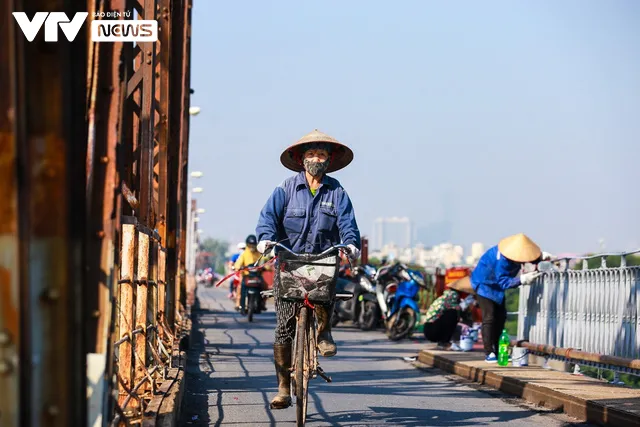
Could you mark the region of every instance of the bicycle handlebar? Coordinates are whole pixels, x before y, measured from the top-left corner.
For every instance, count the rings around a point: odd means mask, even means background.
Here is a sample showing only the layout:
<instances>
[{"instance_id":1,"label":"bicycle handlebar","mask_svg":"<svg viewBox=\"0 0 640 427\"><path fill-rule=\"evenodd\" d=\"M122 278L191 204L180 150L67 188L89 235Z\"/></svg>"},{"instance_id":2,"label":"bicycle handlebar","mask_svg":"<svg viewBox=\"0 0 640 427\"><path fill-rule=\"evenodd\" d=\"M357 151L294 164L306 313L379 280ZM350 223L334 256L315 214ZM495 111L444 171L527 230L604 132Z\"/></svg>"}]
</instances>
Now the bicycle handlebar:
<instances>
[{"instance_id":1,"label":"bicycle handlebar","mask_svg":"<svg viewBox=\"0 0 640 427\"><path fill-rule=\"evenodd\" d=\"M323 256L337 250L337 251L342 250L349 254L352 253L350 249L347 245L341 244L334 245L319 254L300 254L295 252L291 249L287 247L280 243L276 243L271 245L267 248L265 248L265 252L267 252L267 249L270 249L274 247L279 247L283 249L293 255L297 257L302 257L306 255L312 255Z\"/></svg>"}]
</instances>

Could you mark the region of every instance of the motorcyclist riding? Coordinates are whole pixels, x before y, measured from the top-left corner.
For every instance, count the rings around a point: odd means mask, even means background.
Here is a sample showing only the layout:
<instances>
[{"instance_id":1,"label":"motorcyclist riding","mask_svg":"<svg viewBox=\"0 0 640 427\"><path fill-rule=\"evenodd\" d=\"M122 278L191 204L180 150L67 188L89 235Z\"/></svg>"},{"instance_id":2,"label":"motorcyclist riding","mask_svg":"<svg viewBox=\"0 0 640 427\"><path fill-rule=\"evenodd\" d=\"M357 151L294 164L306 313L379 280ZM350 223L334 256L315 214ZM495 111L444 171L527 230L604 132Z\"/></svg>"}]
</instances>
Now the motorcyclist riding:
<instances>
[{"instance_id":1,"label":"motorcyclist riding","mask_svg":"<svg viewBox=\"0 0 640 427\"><path fill-rule=\"evenodd\" d=\"M360 235L349 196L339 182L325 174L344 168L353 160L353 151L333 138L315 129L283 152L280 159L284 167L300 173L287 179L274 190L261 212L257 229L259 239L258 250L262 252L278 241L298 253L317 254L341 242L350 247L352 259L358 258L360 251ZM270 404L273 409L281 409L290 406L290 376L292 344L296 328L296 304L279 299L277 293L275 297L276 323L274 353L275 366L278 379L278 393ZM318 322L318 349L323 356L328 357L335 355L337 351L336 345L331 335L331 317L333 305L329 307L316 305L316 315Z\"/></svg>"},{"instance_id":2,"label":"motorcyclist riding","mask_svg":"<svg viewBox=\"0 0 640 427\"><path fill-rule=\"evenodd\" d=\"M261 254L257 250L257 239L255 235L249 235L245 241L246 247L245 249L238 258L234 266L235 271L239 271L245 267L252 266L261 258ZM236 309L240 310L243 315L245 313L246 299L246 290L244 284L244 278L250 273L246 270L242 272L243 277L240 283L240 289L236 297ZM263 299L261 310L267 310Z\"/></svg>"}]
</instances>

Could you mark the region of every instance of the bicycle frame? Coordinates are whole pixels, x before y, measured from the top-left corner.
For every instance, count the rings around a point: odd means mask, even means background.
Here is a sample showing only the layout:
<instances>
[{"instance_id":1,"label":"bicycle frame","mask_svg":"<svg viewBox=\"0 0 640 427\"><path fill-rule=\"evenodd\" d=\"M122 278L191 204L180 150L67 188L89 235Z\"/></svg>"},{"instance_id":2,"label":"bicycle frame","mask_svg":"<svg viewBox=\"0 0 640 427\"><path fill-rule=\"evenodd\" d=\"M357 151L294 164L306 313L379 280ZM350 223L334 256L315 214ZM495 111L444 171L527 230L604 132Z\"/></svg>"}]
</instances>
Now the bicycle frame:
<instances>
[{"instance_id":1,"label":"bicycle frame","mask_svg":"<svg viewBox=\"0 0 640 427\"><path fill-rule=\"evenodd\" d=\"M303 304L300 304L298 310L297 321L299 321L302 310L307 310L307 321L310 322L309 327L309 347L312 358L310 366L310 378L313 379L317 377L318 371L317 332L317 322L315 314L315 310ZM298 329L296 329L296 333L294 337L294 342L292 354L295 358L297 347ZM294 367L292 363L292 376Z\"/></svg>"},{"instance_id":2,"label":"bicycle frame","mask_svg":"<svg viewBox=\"0 0 640 427\"><path fill-rule=\"evenodd\" d=\"M320 376L327 382L332 382L331 378L319 367L317 341L317 320L315 314L315 307L308 299L306 294L305 301L296 301L296 316L297 326L293 342L291 368L291 392L296 397L297 415L297 426L304 426L307 414L308 392L309 380L314 379ZM345 245L335 245L319 255L325 255L331 252L346 249ZM349 293L334 294L334 299L348 299L354 296ZM304 258L304 254L297 254L280 244L275 244L296 256ZM274 290L261 292L261 296L274 296ZM301 338L300 333L306 335Z\"/></svg>"}]
</instances>

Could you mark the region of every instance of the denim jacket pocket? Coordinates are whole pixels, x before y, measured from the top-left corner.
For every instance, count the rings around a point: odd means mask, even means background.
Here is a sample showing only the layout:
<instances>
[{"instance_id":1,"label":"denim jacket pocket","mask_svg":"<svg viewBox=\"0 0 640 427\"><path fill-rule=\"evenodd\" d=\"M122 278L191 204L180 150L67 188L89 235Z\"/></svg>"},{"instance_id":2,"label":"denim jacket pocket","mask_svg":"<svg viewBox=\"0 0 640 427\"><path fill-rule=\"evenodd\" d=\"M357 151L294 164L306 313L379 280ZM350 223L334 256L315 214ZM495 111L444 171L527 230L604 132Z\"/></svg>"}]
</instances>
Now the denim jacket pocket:
<instances>
[{"instance_id":1,"label":"denim jacket pocket","mask_svg":"<svg viewBox=\"0 0 640 427\"><path fill-rule=\"evenodd\" d=\"M332 231L336 225L337 219L337 212L335 208L321 207L319 208L318 227L318 231Z\"/></svg>"},{"instance_id":2,"label":"denim jacket pocket","mask_svg":"<svg viewBox=\"0 0 640 427\"><path fill-rule=\"evenodd\" d=\"M303 228L305 220L305 210L301 208L288 208L285 213L283 224L284 228L286 232L289 237L293 237L299 235Z\"/></svg>"}]
</instances>

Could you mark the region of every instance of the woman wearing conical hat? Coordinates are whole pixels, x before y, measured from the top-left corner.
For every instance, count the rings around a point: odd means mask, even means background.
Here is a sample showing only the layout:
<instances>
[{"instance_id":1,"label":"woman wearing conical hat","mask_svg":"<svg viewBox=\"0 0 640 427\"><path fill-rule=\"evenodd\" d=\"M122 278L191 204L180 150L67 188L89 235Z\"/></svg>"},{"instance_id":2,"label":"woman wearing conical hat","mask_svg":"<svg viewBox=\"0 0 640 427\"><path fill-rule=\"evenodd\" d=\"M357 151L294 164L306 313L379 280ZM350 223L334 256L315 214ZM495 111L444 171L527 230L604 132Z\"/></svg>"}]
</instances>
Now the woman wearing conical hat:
<instances>
[{"instance_id":1,"label":"woman wearing conical hat","mask_svg":"<svg viewBox=\"0 0 640 427\"><path fill-rule=\"evenodd\" d=\"M341 243L349 246L351 258L358 259L361 242L353 208L349 197L339 182L326 174L344 168L353 160L353 152L348 147L316 129L282 152L280 159L284 167L299 173L287 179L275 189L261 212L257 229L259 251L263 252L277 241L299 253L320 253L334 245ZM280 299L275 294L276 326L274 348L274 357L279 386L277 395L270 404L273 409L287 408L291 404L290 383L291 354L296 325L295 304ZM328 357L335 355L337 350L331 335L331 316L334 308L316 305L316 315L318 322L318 349L321 355Z\"/></svg>"},{"instance_id":2,"label":"woman wearing conical hat","mask_svg":"<svg viewBox=\"0 0 640 427\"><path fill-rule=\"evenodd\" d=\"M423 332L427 340L438 343L439 348L447 350L460 351L461 349L454 341L459 341L462 331L462 329L459 324L465 311L472 307L475 301L475 293L472 288L468 277L461 279L449 284L441 296L434 300L428 309L426 314Z\"/></svg>"},{"instance_id":3,"label":"woman wearing conical hat","mask_svg":"<svg viewBox=\"0 0 640 427\"><path fill-rule=\"evenodd\" d=\"M521 233L503 239L495 246L486 251L481 257L471 275L471 285L477 296L477 300L482 312L482 336L487 363L496 363L499 338L505 324L506 319L505 290L530 284L542 273L532 272L519 275L522 266L526 263L534 263L551 258L551 254L544 252L530 239L525 235Z\"/></svg>"}]
</instances>

